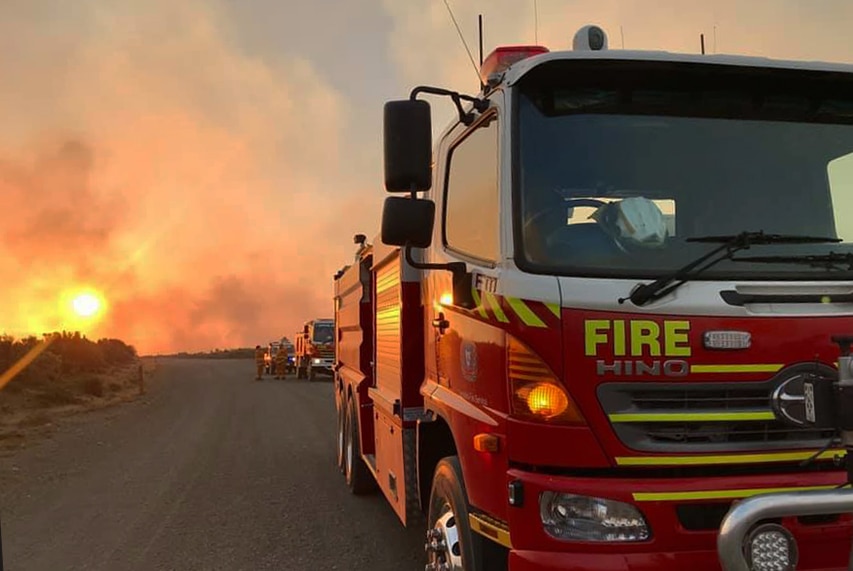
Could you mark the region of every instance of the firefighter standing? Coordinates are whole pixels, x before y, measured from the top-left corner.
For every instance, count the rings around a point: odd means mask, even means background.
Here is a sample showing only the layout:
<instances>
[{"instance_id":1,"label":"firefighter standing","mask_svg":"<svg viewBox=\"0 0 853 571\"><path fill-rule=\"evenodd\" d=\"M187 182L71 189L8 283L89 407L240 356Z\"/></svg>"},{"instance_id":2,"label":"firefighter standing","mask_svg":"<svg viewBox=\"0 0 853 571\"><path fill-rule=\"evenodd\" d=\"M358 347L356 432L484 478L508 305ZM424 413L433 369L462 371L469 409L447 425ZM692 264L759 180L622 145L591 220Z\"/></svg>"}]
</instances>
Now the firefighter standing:
<instances>
[{"instance_id":1,"label":"firefighter standing","mask_svg":"<svg viewBox=\"0 0 853 571\"><path fill-rule=\"evenodd\" d=\"M286 376L286 370L288 361L288 357L287 348L283 345L281 345L278 350L275 357L275 379L284 379Z\"/></svg>"},{"instance_id":2,"label":"firefighter standing","mask_svg":"<svg viewBox=\"0 0 853 571\"><path fill-rule=\"evenodd\" d=\"M257 369L257 373L256 380L261 380L264 371L265 363L265 351L260 345L256 345L255 352L255 361Z\"/></svg>"}]
</instances>

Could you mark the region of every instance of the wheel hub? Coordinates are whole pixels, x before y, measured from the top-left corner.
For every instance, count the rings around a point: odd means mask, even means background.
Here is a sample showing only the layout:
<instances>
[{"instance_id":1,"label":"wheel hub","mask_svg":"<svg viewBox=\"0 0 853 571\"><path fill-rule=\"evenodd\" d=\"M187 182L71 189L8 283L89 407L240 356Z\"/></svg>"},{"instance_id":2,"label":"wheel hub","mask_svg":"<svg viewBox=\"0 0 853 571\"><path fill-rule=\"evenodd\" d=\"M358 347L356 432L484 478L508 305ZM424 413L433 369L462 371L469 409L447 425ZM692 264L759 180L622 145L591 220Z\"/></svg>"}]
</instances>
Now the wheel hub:
<instances>
[{"instance_id":1,"label":"wheel hub","mask_svg":"<svg viewBox=\"0 0 853 571\"><path fill-rule=\"evenodd\" d=\"M425 567L425 571L463 571L462 565L461 546L457 524L457 520L450 506L446 506L446 510L437 520L433 528L427 531L425 548L428 563Z\"/></svg>"}]
</instances>

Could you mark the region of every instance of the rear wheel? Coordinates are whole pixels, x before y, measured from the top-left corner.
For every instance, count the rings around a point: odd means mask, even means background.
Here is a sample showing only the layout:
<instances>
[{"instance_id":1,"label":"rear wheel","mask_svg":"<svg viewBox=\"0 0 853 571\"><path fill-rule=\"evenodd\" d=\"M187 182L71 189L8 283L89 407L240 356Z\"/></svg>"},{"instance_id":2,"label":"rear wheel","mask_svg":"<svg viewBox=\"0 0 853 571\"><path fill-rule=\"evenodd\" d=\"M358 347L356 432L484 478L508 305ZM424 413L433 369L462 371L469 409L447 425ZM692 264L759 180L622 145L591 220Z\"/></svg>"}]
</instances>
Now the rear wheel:
<instances>
[{"instance_id":1,"label":"rear wheel","mask_svg":"<svg viewBox=\"0 0 853 571\"><path fill-rule=\"evenodd\" d=\"M346 437L345 432L346 428L344 403L343 396L337 393L336 398L336 461L338 469L343 475L345 472L345 449Z\"/></svg>"},{"instance_id":2,"label":"rear wheel","mask_svg":"<svg viewBox=\"0 0 853 571\"><path fill-rule=\"evenodd\" d=\"M377 485L361 456L356 406L354 400L350 398L346 407L345 424L345 430L344 463L346 480L351 492L355 495L364 495L373 491Z\"/></svg>"}]
</instances>

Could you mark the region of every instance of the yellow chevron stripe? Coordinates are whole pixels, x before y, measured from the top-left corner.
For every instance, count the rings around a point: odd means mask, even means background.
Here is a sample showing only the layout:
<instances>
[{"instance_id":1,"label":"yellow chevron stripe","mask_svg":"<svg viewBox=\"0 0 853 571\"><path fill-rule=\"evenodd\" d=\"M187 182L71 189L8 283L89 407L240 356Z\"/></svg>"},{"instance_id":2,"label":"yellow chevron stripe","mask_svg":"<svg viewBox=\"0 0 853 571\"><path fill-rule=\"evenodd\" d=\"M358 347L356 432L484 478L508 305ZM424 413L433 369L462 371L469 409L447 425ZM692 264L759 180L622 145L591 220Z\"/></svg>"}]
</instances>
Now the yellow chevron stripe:
<instances>
[{"instance_id":1,"label":"yellow chevron stripe","mask_svg":"<svg viewBox=\"0 0 853 571\"><path fill-rule=\"evenodd\" d=\"M617 457L615 462L620 466L672 466L695 465L726 465L783 462L803 461L816 455L818 450L810 451L769 453L696 456L659 456ZM822 460L827 460L844 454L844 450L834 449L820 453L815 459Z\"/></svg>"},{"instance_id":2,"label":"yellow chevron stripe","mask_svg":"<svg viewBox=\"0 0 853 571\"><path fill-rule=\"evenodd\" d=\"M561 307L559 304L555 303L546 303L546 305L551 312L557 317L560 318L561 316Z\"/></svg>"},{"instance_id":3,"label":"yellow chevron stripe","mask_svg":"<svg viewBox=\"0 0 853 571\"><path fill-rule=\"evenodd\" d=\"M476 308L478 312L482 318L488 319L488 313L482 301L478 291L476 288L472 288L472 292L473 298L476 304Z\"/></svg>"},{"instance_id":4,"label":"yellow chevron stripe","mask_svg":"<svg viewBox=\"0 0 853 571\"><path fill-rule=\"evenodd\" d=\"M515 312L525 325L538 328L547 328L547 326L526 304L522 299L507 297L506 299L509 305Z\"/></svg>"},{"instance_id":5,"label":"yellow chevron stripe","mask_svg":"<svg viewBox=\"0 0 853 571\"><path fill-rule=\"evenodd\" d=\"M484 296L495 315L498 321L504 323L509 323L509 319L507 318L496 297L495 294L484 292Z\"/></svg>"},{"instance_id":6,"label":"yellow chevron stripe","mask_svg":"<svg viewBox=\"0 0 853 571\"><path fill-rule=\"evenodd\" d=\"M641 502L658 501L699 500L722 499L737 499L744 498L760 494L831 489L838 487L832 484L831 486L818 486L775 488L762 488L682 492L654 492L634 493L633 497L635 501Z\"/></svg>"}]
</instances>

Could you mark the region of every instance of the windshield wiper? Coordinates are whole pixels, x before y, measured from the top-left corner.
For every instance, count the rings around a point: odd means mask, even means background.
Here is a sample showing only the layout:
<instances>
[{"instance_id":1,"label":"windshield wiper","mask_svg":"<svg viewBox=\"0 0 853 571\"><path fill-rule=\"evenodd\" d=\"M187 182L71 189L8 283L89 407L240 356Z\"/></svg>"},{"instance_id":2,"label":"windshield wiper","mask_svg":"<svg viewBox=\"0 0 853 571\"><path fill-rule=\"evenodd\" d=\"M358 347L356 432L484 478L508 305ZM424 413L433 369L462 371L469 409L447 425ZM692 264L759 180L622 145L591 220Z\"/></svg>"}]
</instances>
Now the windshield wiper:
<instances>
[{"instance_id":1,"label":"windshield wiper","mask_svg":"<svg viewBox=\"0 0 853 571\"><path fill-rule=\"evenodd\" d=\"M686 242L721 244L719 246L679 269L652 282L644 284L637 284L628 297L618 299L619 304L629 300L639 306L664 297L682 285L723 260L732 259L734 253L759 245L826 243L839 243L842 239L815 236L772 234L766 234L762 231L754 232L747 231L734 235L707 236L688 238Z\"/></svg>"},{"instance_id":2,"label":"windshield wiper","mask_svg":"<svg viewBox=\"0 0 853 571\"><path fill-rule=\"evenodd\" d=\"M791 256L768 256L742 257L732 258L732 262L774 263L785 264L799 264L831 270L836 269L849 271L853 270L853 253L842 253L830 252L826 254L822 254Z\"/></svg>"}]
</instances>

